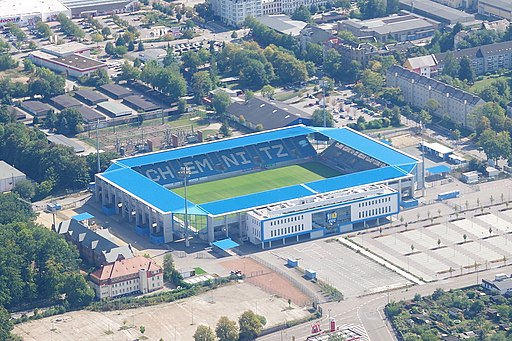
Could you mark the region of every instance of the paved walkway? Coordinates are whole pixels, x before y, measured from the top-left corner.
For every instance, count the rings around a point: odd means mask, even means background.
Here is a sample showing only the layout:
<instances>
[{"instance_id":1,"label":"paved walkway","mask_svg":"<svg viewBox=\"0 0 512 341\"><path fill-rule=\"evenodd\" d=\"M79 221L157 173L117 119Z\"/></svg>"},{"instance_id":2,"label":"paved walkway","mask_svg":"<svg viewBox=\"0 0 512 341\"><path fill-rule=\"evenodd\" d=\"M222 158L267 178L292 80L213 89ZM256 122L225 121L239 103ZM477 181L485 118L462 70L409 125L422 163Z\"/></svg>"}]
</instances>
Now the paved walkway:
<instances>
[{"instance_id":1,"label":"paved walkway","mask_svg":"<svg viewBox=\"0 0 512 341\"><path fill-rule=\"evenodd\" d=\"M339 238L338 241L344 245L355 250L359 252L363 255L369 258L391 270L399 274L410 281L416 284L421 285L426 283L409 273L397 267L386 260L364 249L350 240L343 238Z\"/></svg>"}]
</instances>

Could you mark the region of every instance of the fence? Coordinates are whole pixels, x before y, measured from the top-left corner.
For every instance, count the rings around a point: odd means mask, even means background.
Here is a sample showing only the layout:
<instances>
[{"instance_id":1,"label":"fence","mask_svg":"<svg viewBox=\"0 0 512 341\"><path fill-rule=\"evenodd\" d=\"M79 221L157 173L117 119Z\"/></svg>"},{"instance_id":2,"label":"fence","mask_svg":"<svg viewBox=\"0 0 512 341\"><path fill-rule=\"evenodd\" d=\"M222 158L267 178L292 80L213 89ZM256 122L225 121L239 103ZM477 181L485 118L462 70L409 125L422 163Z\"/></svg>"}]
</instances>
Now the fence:
<instances>
[{"instance_id":1,"label":"fence","mask_svg":"<svg viewBox=\"0 0 512 341\"><path fill-rule=\"evenodd\" d=\"M310 289L293 277L281 269L270 263L256 256L253 255L248 257L257 262L283 277L296 288L304 294L310 300L307 305L314 307L318 304L319 300L316 294Z\"/></svg>"}]
</instances>

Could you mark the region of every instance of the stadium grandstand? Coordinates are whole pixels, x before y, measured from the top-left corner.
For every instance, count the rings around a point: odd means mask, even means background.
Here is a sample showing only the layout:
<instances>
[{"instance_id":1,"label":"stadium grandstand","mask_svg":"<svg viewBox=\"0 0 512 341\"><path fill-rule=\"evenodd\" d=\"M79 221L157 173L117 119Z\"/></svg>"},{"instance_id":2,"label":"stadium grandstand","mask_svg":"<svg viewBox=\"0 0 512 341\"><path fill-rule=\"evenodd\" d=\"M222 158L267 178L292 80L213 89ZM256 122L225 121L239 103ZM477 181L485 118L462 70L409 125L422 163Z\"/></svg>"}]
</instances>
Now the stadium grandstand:
<instances>
[{"instance_id":1,"label":"stadium grandstand","mask_svg":"<svg viewBox=\"0 0 512 341\"><path fill-rule=\"evenodd\" d=\"M389 217L399 212L401 203L414 196L414 191L423 187L422 167L419 160L387 145L348 128L320 128L298 125L258 133L118 159L105 172L96 175L95 195L106 215L119 215L131 223L138 234L147 234L152 243L164 243L180 240L188 236L212 243L227 237L240 241L249 241L263 248L360 229L385 223Z\"/></svg>"}]
</instances>

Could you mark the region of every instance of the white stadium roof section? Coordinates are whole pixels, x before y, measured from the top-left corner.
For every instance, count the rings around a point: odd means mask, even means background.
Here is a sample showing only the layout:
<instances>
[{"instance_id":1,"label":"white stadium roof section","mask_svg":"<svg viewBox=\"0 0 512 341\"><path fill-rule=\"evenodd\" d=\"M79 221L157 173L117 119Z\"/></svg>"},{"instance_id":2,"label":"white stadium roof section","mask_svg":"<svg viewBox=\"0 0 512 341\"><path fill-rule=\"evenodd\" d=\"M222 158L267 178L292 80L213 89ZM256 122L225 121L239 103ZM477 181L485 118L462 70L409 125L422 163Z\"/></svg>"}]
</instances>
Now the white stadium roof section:
<instances>
[{"instance_id":1,"label":"white stadium roof section","mask_svg":"<svg viewBox=\"0 0 512 341\"><path fill-rule=\"evenodd\" d=\"M3 18L20 16L50 13L61 12L69 13L69 9L59 0L0 0L0 18Z\"/></svg>"}]
</instances>

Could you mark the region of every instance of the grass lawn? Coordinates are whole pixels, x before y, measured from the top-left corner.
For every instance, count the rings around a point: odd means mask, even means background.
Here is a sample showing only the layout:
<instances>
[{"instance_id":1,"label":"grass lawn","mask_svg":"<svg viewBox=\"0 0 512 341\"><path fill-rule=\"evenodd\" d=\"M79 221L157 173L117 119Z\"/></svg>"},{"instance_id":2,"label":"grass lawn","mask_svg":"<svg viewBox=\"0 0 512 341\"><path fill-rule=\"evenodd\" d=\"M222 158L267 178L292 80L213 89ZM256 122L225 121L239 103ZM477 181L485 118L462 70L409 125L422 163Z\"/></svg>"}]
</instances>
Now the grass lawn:
<instances>
[{"instance_id":1,"label":"grass lawn","mask_svg":"<svg viewBox=\"0 0 512 341\"><path fill-rule=\"evenodd\" d=\"M206 274L207 272L203 269L199 267L195 267L194 270L195 270L195 274L198 275Z\"/></svg>"},{"instance_id":2,"label":"grass lawn","mask_svg":"<svg viewBox=\"0 0 512 341\"><path fill-rule=\"evenodd\" d=\"M505 73L505 74L498 77L492 76L486 76L481 80L477 81L469 88L469 92L474 94L478 94L479 93L486 88L492 83L497 80L504 80L508 82L511 80L512 74L512 73L508 72L510 73Z\"/></svg>"},{"instance_id":3,"label":"grass lawn","mask_svg":"<svg viewBox=\"0 0 512 341\"><path fill-rule=\"evenodd\" d=\"M225 199L264 191L298 184L333 177L341 174L340 173L318 162L311 162L299 165L294 165L247 174L225 179L187 186L187 196L189 200L197 204ZM176 193L182 196L184 195L184 190L182 186L181 188L172 189Z\"/></svg>"}]
</instances>

